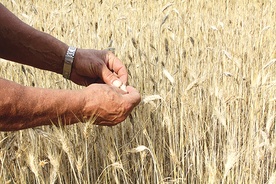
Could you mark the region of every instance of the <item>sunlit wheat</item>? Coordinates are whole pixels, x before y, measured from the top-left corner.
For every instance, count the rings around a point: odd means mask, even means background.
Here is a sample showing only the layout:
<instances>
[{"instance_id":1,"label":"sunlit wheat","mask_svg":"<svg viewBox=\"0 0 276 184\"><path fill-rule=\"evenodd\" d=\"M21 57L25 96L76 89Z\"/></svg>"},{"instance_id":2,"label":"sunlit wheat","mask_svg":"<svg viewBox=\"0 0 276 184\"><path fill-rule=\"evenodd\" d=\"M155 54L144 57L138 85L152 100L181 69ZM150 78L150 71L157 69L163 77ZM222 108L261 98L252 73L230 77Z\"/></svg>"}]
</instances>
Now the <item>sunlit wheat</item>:
<instances>
[{"instance_id":1,"label":"sunlit wheat","mask_svg":"<svg viewBox=\"0 0 276 184\"><path fill-rule=\"evenodd\" d=\"M0 183L85 183L89 184L132 183L146 184L159 183L246 183L275 183L276 143L276 43L276 24L275 20L276 8L276 1L253 0L197 1L134 1L104 0L92 1L70 0L66 1L40 0L35 1L21 0L3 1L1 2L26 23L59 39L68 44L80 48L107 49L113 52L116 47L116 54L126 66L129 73L129 84L137 88L141 93L142 101L124 122L114 127L93 126L94 119L83 118L85 122L63 127L48 126L13 132L0 132ZM2 59L0 63L0 77L28 86L56 89L79 89L83 88L64 79L59 75L10 62Z\"/></svg>"}]
</instances>

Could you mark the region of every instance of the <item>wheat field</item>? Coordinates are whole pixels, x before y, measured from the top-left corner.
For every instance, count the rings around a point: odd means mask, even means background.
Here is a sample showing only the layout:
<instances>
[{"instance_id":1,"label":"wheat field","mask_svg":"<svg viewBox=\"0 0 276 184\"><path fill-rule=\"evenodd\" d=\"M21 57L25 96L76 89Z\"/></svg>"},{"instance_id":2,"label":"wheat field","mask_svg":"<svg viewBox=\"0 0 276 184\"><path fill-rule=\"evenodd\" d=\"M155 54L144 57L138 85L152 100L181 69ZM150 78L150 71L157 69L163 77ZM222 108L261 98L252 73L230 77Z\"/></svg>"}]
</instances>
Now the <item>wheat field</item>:
<instances>
[{"instance_id":1,"label":"wheat field","mask_svg":"<svg viewBox=\"0 0 276 184\"><path fill-rule=\"evenodd\" d=\"M276 183L276 1L270 0L220 0L202 1L196 0L168 1L164 0L154 1L99 0L95 1L12 0L1 2L22 20L37 29L50 34L70 45L82 48L104 49L108 47L114 47L117 55L127 67L129 72L129 84L135 86L141 93L143 100L126 121L112 128L95 126L91 122L81 123L60 128L52 126L39 127L15 132L0 132L0 182L9 184L14 183L36 183L40 184L55 183L73 184L116 183L142 184L169 183ZM59 75L6 61L0 59L0 77L15 81L26 86L60 89L76 89L83 88L64 79Z\"/></svg>"}]
</instances>

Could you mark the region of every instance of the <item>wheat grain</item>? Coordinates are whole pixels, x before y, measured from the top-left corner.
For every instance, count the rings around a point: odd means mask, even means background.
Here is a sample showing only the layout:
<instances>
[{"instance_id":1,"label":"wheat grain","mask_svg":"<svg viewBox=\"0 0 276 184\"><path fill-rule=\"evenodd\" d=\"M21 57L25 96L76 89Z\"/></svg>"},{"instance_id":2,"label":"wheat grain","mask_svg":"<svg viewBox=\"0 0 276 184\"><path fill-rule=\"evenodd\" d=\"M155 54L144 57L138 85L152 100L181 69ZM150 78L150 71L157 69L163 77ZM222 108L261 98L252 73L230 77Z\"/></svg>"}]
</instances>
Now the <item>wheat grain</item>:
<instances>
[{"instance_id":1,"label":"wheat grain","mask_svg":"<svg viewBox=\"0 0 276 184\"><path fill-rule=\"evenodd\" d=\"M175 81L173 76L167 71L169 70L163 69L163 72L164 74L173 85Z\"/></svg>"}]
</instances>

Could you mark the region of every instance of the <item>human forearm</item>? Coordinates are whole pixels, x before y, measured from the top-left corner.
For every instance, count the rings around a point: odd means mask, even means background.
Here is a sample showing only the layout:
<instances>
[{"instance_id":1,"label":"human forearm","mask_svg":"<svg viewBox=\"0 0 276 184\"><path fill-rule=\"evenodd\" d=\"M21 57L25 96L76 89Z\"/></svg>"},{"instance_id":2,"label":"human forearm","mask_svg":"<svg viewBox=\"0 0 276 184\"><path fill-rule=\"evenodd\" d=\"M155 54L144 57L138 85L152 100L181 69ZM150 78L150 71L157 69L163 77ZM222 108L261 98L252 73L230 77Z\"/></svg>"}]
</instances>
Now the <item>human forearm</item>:
<instances>
[{"instance_id":1,"label":"human forearm","mask_svg":"<svg viewBox=\"0 0 276 184\"><path fill-rule=\"evenodd\" d=\"M115 125L125 120L134 107L138 105L141 99L139 92L135 88L128 86L125 92L116 87L104 84L93 84L80 90L58 90L30 87L26 87L13 82L0 78L0 131L12 131L44 125L48 125L60 123L63 125L76 123L80 121L84 118L88 118L95 117L95 124L110 126Z\"/></svg>"},{"instance_id":2,"label":"human forearm","mask_svg":"<svg viewBox=\"0 0 276 184\"><path fill-rule=\"evenodd\" d=\"M55 72L61 74L63 73L63 70L65 55L69 47L68 45L50 35L37 30L30 26L24 23L20 20L0 3L0 58L2 58L24 64L30 65L34 67ZM69 79L78 84L87 86L93 83L104 83L118 87L120 87L125 90L127 82L127 76L128 78L127 70L121 61L112 53L106 50L84 49L78 48L74 60L71 70Z\"/></svg>"},{"instance_id":3,"label":"human forearm","mask_svg":"<svg viewBox=\"0 0 276 184\"><path fill-rule=\"evenodd\" d=\"M134 88L127 85L127 70L121 61L112 53L105 50L79 49L75 55L71 70L70 80L76 83L87 87L81 90L53 90L29 87L25 87L15 83L0 78L0 130L16 130L59 122L63 124L70 124L78 122L82 117L89 118L96 116L94 124L110 126L116 125L124 120L130 113L135 106L138 105L141 99L139 92ZM0 3L0 57L20 63L30 65L34 67L59 73L63 73L64 57L69 46L50 35L34 29L21 21Z\"/></svg>"},{"instance_id":4,"label":"human forearm","mask_svg":"<svg viewBox=\"0 0 276 184\"><path fill-rule=\"evenodd\" d=\"M4 79L0 79L0 87L1 85L0 94L0 130L5 131L10 131L23 129L33 127L44 125L48 125L59 122L63 124L70 124L78 122L78 118L82 117L82 110L84 105L83 100L78 92L73 90L60 90L46 89L30 87L26 87Z\"/></svg>"},{"instance_id":5,"label":"human forearm","mask_svg":"<svg viewBox=\"0 0 276 184\"><path fill-rule=\"evenodd\" d=\"M8 10L0 3L0 53L0 57L20 63L30 65L38 68L55 72L61 74L63 69L64 56L68 48L66 44L62 42L50 35L37 30L28 25L24 23L20 20Z\"/></svg>"}]
</instances>

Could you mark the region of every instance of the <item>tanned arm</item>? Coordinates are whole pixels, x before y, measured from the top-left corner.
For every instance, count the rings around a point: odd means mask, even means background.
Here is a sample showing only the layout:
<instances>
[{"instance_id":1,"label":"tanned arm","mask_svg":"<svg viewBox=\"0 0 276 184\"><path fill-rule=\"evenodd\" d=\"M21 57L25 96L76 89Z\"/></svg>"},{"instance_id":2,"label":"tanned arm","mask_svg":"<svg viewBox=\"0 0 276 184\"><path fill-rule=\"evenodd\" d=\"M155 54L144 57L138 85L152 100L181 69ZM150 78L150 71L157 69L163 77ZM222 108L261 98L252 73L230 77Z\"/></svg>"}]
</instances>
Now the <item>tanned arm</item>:
<instances>
[{"instance_id":1,"label":"tanned arm","mask_svg":"<svg viewBox=\"0 0 276 184\"><path fill-rule=\"evenodd\" d=\"M61 74L63 69L64 56L69 46L50 35L43 32L39 31L28 25L23 22L19 19L7 9L0 3L0 13L1 11L0 20L0 57L9 60L24 64L30 65L34 67L55 72Z\"/></svg>"},{"instance_id":2,"label":"tanned arm","mask_svg":"<svg viewBox=\"0 0 276 184\"><path fill-rule=\"evenodd\" d=\"M23 22L7 9L0 3L0 57L5 59L32 66L38 68L62 74L63 69L64 57L69 46L61 41L46 33L37 30ZM86 86L96 82L100 82L112 85L116 80L119 87L123 84L127 84L127 76L128 78L127 70L120 60L111 52L105 50L83 49L78 48L75 57L73 64L70 80L78 84Z\"/></svg>"},{"instance_id":3,"label":"tanned arm","mask_svg":"<svg viewBox=\"0 0 276 184\"><path fill-rule=\"evenodd\" d=\"M89 118L96 115L95 123L100 125L113 126L123 121L129 114L136 105L138 105L141 99L139 92L134 88L130 86L125 87L125 92L117 87L127 83L127 70L120 60L113 54L109 52L89 49L78 49L73 64L71 76L71 80L79 84L88 86L80 90L58 90L29 87L23 86L7 80L0 78L0 130L5 131L17 130L44 125L49 125L53 123L72 124L80 121L84 117ZM0 57L20 63L30 65L34 67L55 72L61 74L63 69L64 57L69 46L48 34L38 31L24 23L15 16L0 3ZM101 82L104 84L94 84L94 82ZM117 85L111 85L115 80Z\"/></svg>"},{"instance_id":4,"label":"tanned arm","mask_svg":"<svg viewBox=\"0 0 276 184\"><path fill-rule=\"evenodd\" d=\"M30 87L23 86L13 82L4 79L0 79L0 84L1 88L0 93L0 130L3 131L13 130L17 130L43 125L48 125L52 124L52 122L56 123L60 122L62 124L70 124L80 121L75 117L81 117L83 108L85 103L80 97L77 91L71 90L60 90L46 89Z\"/></svg>"},{"instance_id":5,"label":"tanned arm","mask_svg":"<svg viewBox=\"0 0 276 184\"><path fill-rule=\"evenodd\" d=\"M93 84L81 90L59 90L28 87L0 78L0 131L11 131L24 129L44 125L58 124L65 125L76 123L81 121L83 117L88 118L95 117L95 124L107 126L113 126L125 120L136 105L138 105L141 99L139 92L134 88L130 86L127 86L128 93L121 90L116 87L104 84Z\"/></svg>"}]
</instances>

